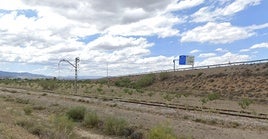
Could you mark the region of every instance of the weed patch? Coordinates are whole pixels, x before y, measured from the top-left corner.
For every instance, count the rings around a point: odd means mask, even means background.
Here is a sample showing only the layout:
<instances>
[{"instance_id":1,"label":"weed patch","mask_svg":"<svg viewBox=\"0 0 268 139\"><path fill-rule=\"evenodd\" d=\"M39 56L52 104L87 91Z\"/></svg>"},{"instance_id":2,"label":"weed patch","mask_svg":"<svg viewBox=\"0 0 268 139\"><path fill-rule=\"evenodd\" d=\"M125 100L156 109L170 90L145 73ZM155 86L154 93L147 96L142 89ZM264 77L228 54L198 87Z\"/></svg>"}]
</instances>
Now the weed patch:
<instances>
[{"instance_id":1,"label":"weed patch","mask_svg":"<svg viewBox=\"0 0 268 139\"><path fill-rule=\"evenodd\" d=\"M245 109L249 107L249 105L253 103L253 101L249 100L251 99L245 98L243 99L238 102L239 106L243 109Z\"/></svg>"},{"instance_id":2,"label":"weed patch","mask_svg":"<svg viewBox=\"0 0 268 139\"><path fill-rule=\"evenodd\" d=\"M148 135L148 139L177 139L177 138L170 127L165 126L161 125L159 125L155 127L150 130Z\"/></svg>"},{"instance_id":3,"label":"weed patch","mask_svg":"<svg viewBox=\"0 0 268 139\"><path fill-rule=\"evenodd\" d=\"M25 106L23 109L25 114L28 115L30 115L32 113L33 109L31 106Z\"/></svg>"},{"instance_id":4,"label":"weed patch","mask_svg":"<svg viewBox=\"0 0 268 139\"><path fill-rule=\"evenodd\" d=\"M65 138L69 138L73 133L74 124L67 116L63 115L62 116L58 115L53 118L53 124L55 129L54 138L60 138L58 139Z\"/></svg>"},{"instance_id":5,"label":"weed patch","mask_svg":"<svg viewBox=\"0 0 268 139\"><path fill-rule=\"evenodd\" d=\"M82 106L76 106L78 107L74 107L68 110L66 114L68 118L73 120L74 121L82 121L84 118L86 110L86 108Z\"/></svg>"},{"instance_id":6,"label":"weed patch","mask_svg":"<svg viewBox=\"0 0 268 139\"><path fill-rule=\"evenodd\" d=\"M166 72L161 72L159 75L160 82L161 81L163 81L169 78L170 77L168 73Z\"/></svg>"},{"instance_id":7,"label":"weed patch","mask_svg":"<svg viewBox=\"0 0 268 139\"><path fill-rule=\"evenodd\" d=\"M141 88L146 87L152 85L155 81L155 75L153 74L148 74L141 77L141 78L137 80L135 84L136 88Z\"/></svg>"},{"instance_id":8,"label":"weed patch","mask_svg":"<svg viewBox=\"0 0 268 139\"><path fill-rule=\"evenodd\" d=\"M100 122L100 120L98 116L95 112L90 112L86 113L86 114L84 118L83 125L86 127L91 127L89 128L97 127L99 122Z\"/></svg>"},{"instance_id":9,"label":"weed patch","mask_svg":"<svg viewBox=\"0 0 268 139\"><path fill-rule=\"evenodd\" d=\"M127 126L127 122L123 119L110 117L108 118L104 121L104 132L109 135L120 135L118 136L124 135L124 132Z\"/></svg>"}]
</instances>

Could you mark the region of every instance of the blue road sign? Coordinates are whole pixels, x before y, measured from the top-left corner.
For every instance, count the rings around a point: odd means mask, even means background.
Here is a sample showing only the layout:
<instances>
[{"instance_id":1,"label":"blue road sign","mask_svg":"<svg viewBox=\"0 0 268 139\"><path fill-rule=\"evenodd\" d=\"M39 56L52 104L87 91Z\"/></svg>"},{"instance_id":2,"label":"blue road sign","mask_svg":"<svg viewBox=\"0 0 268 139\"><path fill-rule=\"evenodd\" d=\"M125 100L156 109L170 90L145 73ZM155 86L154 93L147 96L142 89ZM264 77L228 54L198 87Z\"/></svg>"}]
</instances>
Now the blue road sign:
<instances>
[{"instance_id":1,"label":"blue road sign","mask_svg":"<svg viewBox=\"0 0 268 139\"><path fill-rule=\"evenodd\" d=\"M184 55L180 55L179 58L179 65L194 65L194 56Z\"/></svg>"},{"instance_id":2,"label":"blue road sign","mask_svg":"<svg viewBox=\"0 0 268 139\"><path fill-rule=\"evenodd\" d=\"M186 57L188 56L184 55L180 55L179 58L179 65L186 65Z\"/></svg>"}]
</instances>

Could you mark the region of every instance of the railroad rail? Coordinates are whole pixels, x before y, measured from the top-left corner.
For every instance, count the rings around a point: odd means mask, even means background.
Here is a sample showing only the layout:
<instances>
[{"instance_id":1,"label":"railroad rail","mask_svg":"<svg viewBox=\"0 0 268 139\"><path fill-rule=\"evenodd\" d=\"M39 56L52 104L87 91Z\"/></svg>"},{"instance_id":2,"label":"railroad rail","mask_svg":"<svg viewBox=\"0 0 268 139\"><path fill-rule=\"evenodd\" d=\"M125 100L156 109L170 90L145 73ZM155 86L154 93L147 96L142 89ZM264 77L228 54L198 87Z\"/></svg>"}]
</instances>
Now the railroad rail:
<instances>
[{"instance_id":1,"label":"railroad rail","mask_svg":"<svg viewBox=\"0 0 268 139\"><path fill-rule=\"evenodd\" d=\"M63 94L58 94L54 92L50 91L34 91L40 94L46 93L50 95L61 95L59 96L66 98L64 99L69 99L75 101L80 100L78 101L85 102L89 102L89 101L85 99L97 100L101 100L107 102L107 101L114 102L121 102L135 104L139 105L159 107L166 108L183 110L192 111L196 111L212 113L224 115L232 116L249 118L254 119L268 120L268 114L264 113L260 113L254 114L251 112L245 111L241 111L226 109L212 108L201 106L197 106L185 105L173 103L166 103L162 102L148 101L133 99L127 99L118 97L114 97L94 96L89 96L74 94L67 94L69 95ZM0 89L1 91L14 93L15 88L9 88L5 87L5 88ZM23 90L19 92L25 92L32 91L34 90L29 90L20 88L16 88L16 90L21 89L19 90ZM72 98L75 97L77 98Z\"/></svg>"}]
</instances>

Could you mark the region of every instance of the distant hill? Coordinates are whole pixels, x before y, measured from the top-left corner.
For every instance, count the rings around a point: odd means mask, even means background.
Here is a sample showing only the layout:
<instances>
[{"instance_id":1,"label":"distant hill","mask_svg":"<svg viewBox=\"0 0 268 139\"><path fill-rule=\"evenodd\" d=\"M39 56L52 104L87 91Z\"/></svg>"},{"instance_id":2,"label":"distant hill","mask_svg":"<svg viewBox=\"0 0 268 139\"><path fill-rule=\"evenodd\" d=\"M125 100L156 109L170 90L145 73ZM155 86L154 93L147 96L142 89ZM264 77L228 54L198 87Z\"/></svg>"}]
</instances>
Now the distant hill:
<instances>
[{"instance_id":1,"label":"distant hill","mask_svg":"<svg viewBox=\"0 0 268 139\"><path fill-rule=\"evenodd\" d=\"M12 72L0 71L0 78L12 78L10 79L18 78L27 79L31 79L46 78L51 78L53 77L38 74L34 74L26 72L20 72L22 73L16 72Z\"/></svg>"},{"instance_id":2,"label":"distant hill","mask_svg":"<svg viewBox=\"0 0 268 139\"><path fill-rule=\"evenodd\" d=\"M78 76L78 80L82 80L95 79L100 79L104 77L102 76ZM59 78L57 79L64 80L74 80L75 77L73 76L61 76L56 78Z\"/></svg>"}]
</instances>

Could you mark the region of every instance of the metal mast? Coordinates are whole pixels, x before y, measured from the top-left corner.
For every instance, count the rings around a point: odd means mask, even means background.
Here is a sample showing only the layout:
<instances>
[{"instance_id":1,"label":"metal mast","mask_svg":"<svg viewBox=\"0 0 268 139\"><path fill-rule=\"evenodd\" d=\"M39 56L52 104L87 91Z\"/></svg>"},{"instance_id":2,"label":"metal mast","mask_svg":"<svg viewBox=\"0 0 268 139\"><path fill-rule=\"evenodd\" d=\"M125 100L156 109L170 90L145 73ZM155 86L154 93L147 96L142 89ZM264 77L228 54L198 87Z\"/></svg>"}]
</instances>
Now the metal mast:
<instances>
[{"instance_id":1,"label":"metal mast","mask_svg":"<svg viewBox=\"0 0 268 139\"><path fill-rule=\"evenodd\" d=\"M175 67L176 64L176 61L180 60L178 59L173 59L173 63L174 65L173 68L175 73L176 69L176 65Z\"/></svg>"},{"instance_id":2,"label":"metal mast","mask_svg":"<svg viewBox=\"0 0 268 139\"><path fill-rule=\"evenodd\" d=\"M73 64L69 61L65 59L61 59L58 64L58 66L59 66L61 62L66 62L70 64L71 66L75 68L75 93L77 93L77 75L78 77L77 73L78 63L80 61L79 57L76 57L75 60L75 64Z\"/></svg>"}]
</instances>

